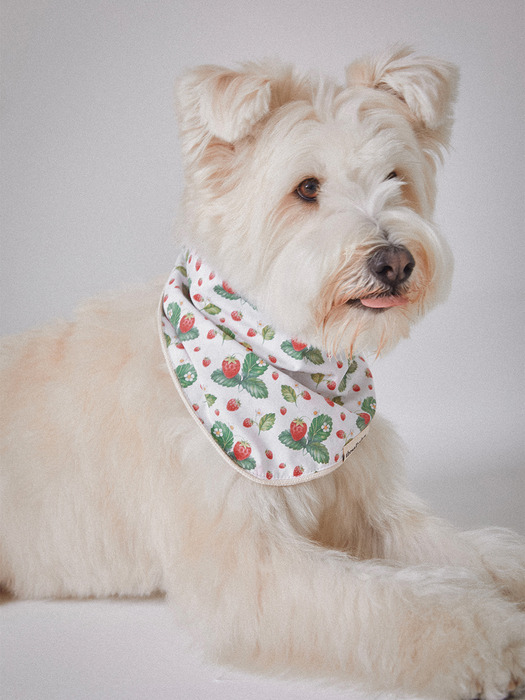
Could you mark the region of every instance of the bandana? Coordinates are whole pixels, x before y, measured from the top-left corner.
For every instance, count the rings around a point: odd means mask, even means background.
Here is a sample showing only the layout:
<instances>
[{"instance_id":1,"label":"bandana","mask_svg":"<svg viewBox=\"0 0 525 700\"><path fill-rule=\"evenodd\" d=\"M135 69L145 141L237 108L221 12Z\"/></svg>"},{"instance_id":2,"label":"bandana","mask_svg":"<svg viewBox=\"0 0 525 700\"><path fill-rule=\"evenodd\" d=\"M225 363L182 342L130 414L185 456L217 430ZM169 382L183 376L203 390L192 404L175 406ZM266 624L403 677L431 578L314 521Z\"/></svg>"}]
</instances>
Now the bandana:
<instances>
[{"instance_id":1,"label":"bandana","mask_svg":"<svg viewBox=\"0 0 525 700\"><path fill-rule=\"evenodd\" d=\"M363 357L336 358L295 338L288 338L263 319L261 313L222 279L193 251L181 255L164 289L159 312L159 327L163 352L175 384L187 407L206 435L229 465L250 479L269 485L288 485L300 483L329 473L343 463L367 432L376 407L371 373Z\"/></svg>"}]
</instances>

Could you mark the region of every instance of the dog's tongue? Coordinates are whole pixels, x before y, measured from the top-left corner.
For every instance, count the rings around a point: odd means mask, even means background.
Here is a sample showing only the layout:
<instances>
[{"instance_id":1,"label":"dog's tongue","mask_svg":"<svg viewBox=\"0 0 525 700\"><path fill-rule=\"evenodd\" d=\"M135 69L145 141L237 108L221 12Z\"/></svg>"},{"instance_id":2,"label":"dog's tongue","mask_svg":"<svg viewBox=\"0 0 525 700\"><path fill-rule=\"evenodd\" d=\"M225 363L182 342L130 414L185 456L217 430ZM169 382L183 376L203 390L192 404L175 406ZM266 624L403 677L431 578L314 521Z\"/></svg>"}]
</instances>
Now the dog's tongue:
<instances>
[{"instance_id":1,"label":"dog's tongue","mask_svg":"<svg viewBox=\"0 0 525 700\"><path fill-rule=\"evenodd\" d=\"M395 296L383 296L381 297L375 297L361 298L360 301L363 305L372 308L387 308L404 305L408 303L407 297Z\"/></svg>"}]
</instances>

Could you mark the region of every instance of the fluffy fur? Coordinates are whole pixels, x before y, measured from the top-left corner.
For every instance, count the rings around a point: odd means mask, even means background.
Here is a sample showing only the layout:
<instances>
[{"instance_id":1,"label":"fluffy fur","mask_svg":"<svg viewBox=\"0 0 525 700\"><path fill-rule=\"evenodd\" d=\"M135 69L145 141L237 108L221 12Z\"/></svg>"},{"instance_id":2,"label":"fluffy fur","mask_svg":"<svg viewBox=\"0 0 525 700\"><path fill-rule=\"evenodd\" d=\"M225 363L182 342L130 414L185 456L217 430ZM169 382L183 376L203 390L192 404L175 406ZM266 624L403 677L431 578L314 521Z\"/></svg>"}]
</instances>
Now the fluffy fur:
<instances>
[{"instance_id":1,"label":"fluffy fur","mask_svg":"<svg viewBox=\"0 0 525 700\"><path fill-rule=\"evenodd\" d=\"M145 595L164 590L218 661L259 672L319 677L381 690L446 699L503 699L525 681L525 549L517 534L496 530L461 533L432 515L404 486L400 450L394 432L381 417L375 417L369 434L345 465L323 478L293 487L272 488L254 484L220 462L175 392L163 360L155 326L160 285L85 305L73 323L57 323L4 341L2 381L4 400L0 529L0 582L20 597ZM287 66L250 63L237 72L210 66L190 71L178 84L178 104L186 178L183 211L187 241L286 333L340 354L392 347L425 311L446 296L451 270L449 250L432 222L436 162L448 142L457 71L448 63L397 49L349 66L346 85L299 75ZM392 286L372 273L370 259L387 245L409 250L415 263L411 276L396 283L395 294L405 297L405 304L377 311L358 300L392 293ZM308 177L320 182L318 201L304 202L295 190ZM194 464L205 464L210 476L204 481L195 478Z\"/></svg>"}]
</instances>

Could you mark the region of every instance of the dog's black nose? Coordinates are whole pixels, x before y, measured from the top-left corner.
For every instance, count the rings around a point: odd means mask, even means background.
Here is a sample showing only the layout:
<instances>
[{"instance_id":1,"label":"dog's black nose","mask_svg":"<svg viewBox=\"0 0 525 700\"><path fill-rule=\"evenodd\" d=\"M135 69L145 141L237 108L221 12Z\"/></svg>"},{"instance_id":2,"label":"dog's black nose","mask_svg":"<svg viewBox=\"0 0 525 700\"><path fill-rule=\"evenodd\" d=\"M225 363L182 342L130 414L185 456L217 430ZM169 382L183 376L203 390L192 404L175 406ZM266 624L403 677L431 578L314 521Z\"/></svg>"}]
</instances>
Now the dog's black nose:
<instances>
[{"instance_id":1,"label":"dog's black nose","mask_svg":"<svg viewBox=\"0 0 525 700\"><path fill-rule=\"evenodd\" d=\"M381 248L373 254L369 260L368 264L370 272L382 283L388 285L392 288L408 280L415 266L415 261L409 250L404 247L391 245Z\"/></svg>"}]
</instances>

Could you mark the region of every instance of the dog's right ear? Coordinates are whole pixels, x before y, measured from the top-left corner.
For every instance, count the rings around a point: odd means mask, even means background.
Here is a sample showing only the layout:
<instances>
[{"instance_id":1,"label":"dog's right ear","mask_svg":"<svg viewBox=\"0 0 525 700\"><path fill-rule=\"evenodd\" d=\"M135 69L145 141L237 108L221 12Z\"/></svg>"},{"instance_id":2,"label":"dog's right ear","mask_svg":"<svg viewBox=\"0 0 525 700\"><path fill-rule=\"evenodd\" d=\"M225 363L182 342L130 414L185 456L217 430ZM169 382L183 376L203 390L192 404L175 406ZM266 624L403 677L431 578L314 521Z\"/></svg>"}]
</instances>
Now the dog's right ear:
<instances>
[{"instance_id":1,"label":"dog's right ear","mask_svg":"<svg viewBox=\"0 0 525 700\"><path fill-rule=\"evenodd\" d=\"M270 111L271 87L269 78L255 72L238 72L215 66L201 66L190 71L180 78L176 87L176 103L185 149L187 153L200 143L207 141L212 137L231 144L247 135L255 124Z\"/></svg>"}]
</instances>

